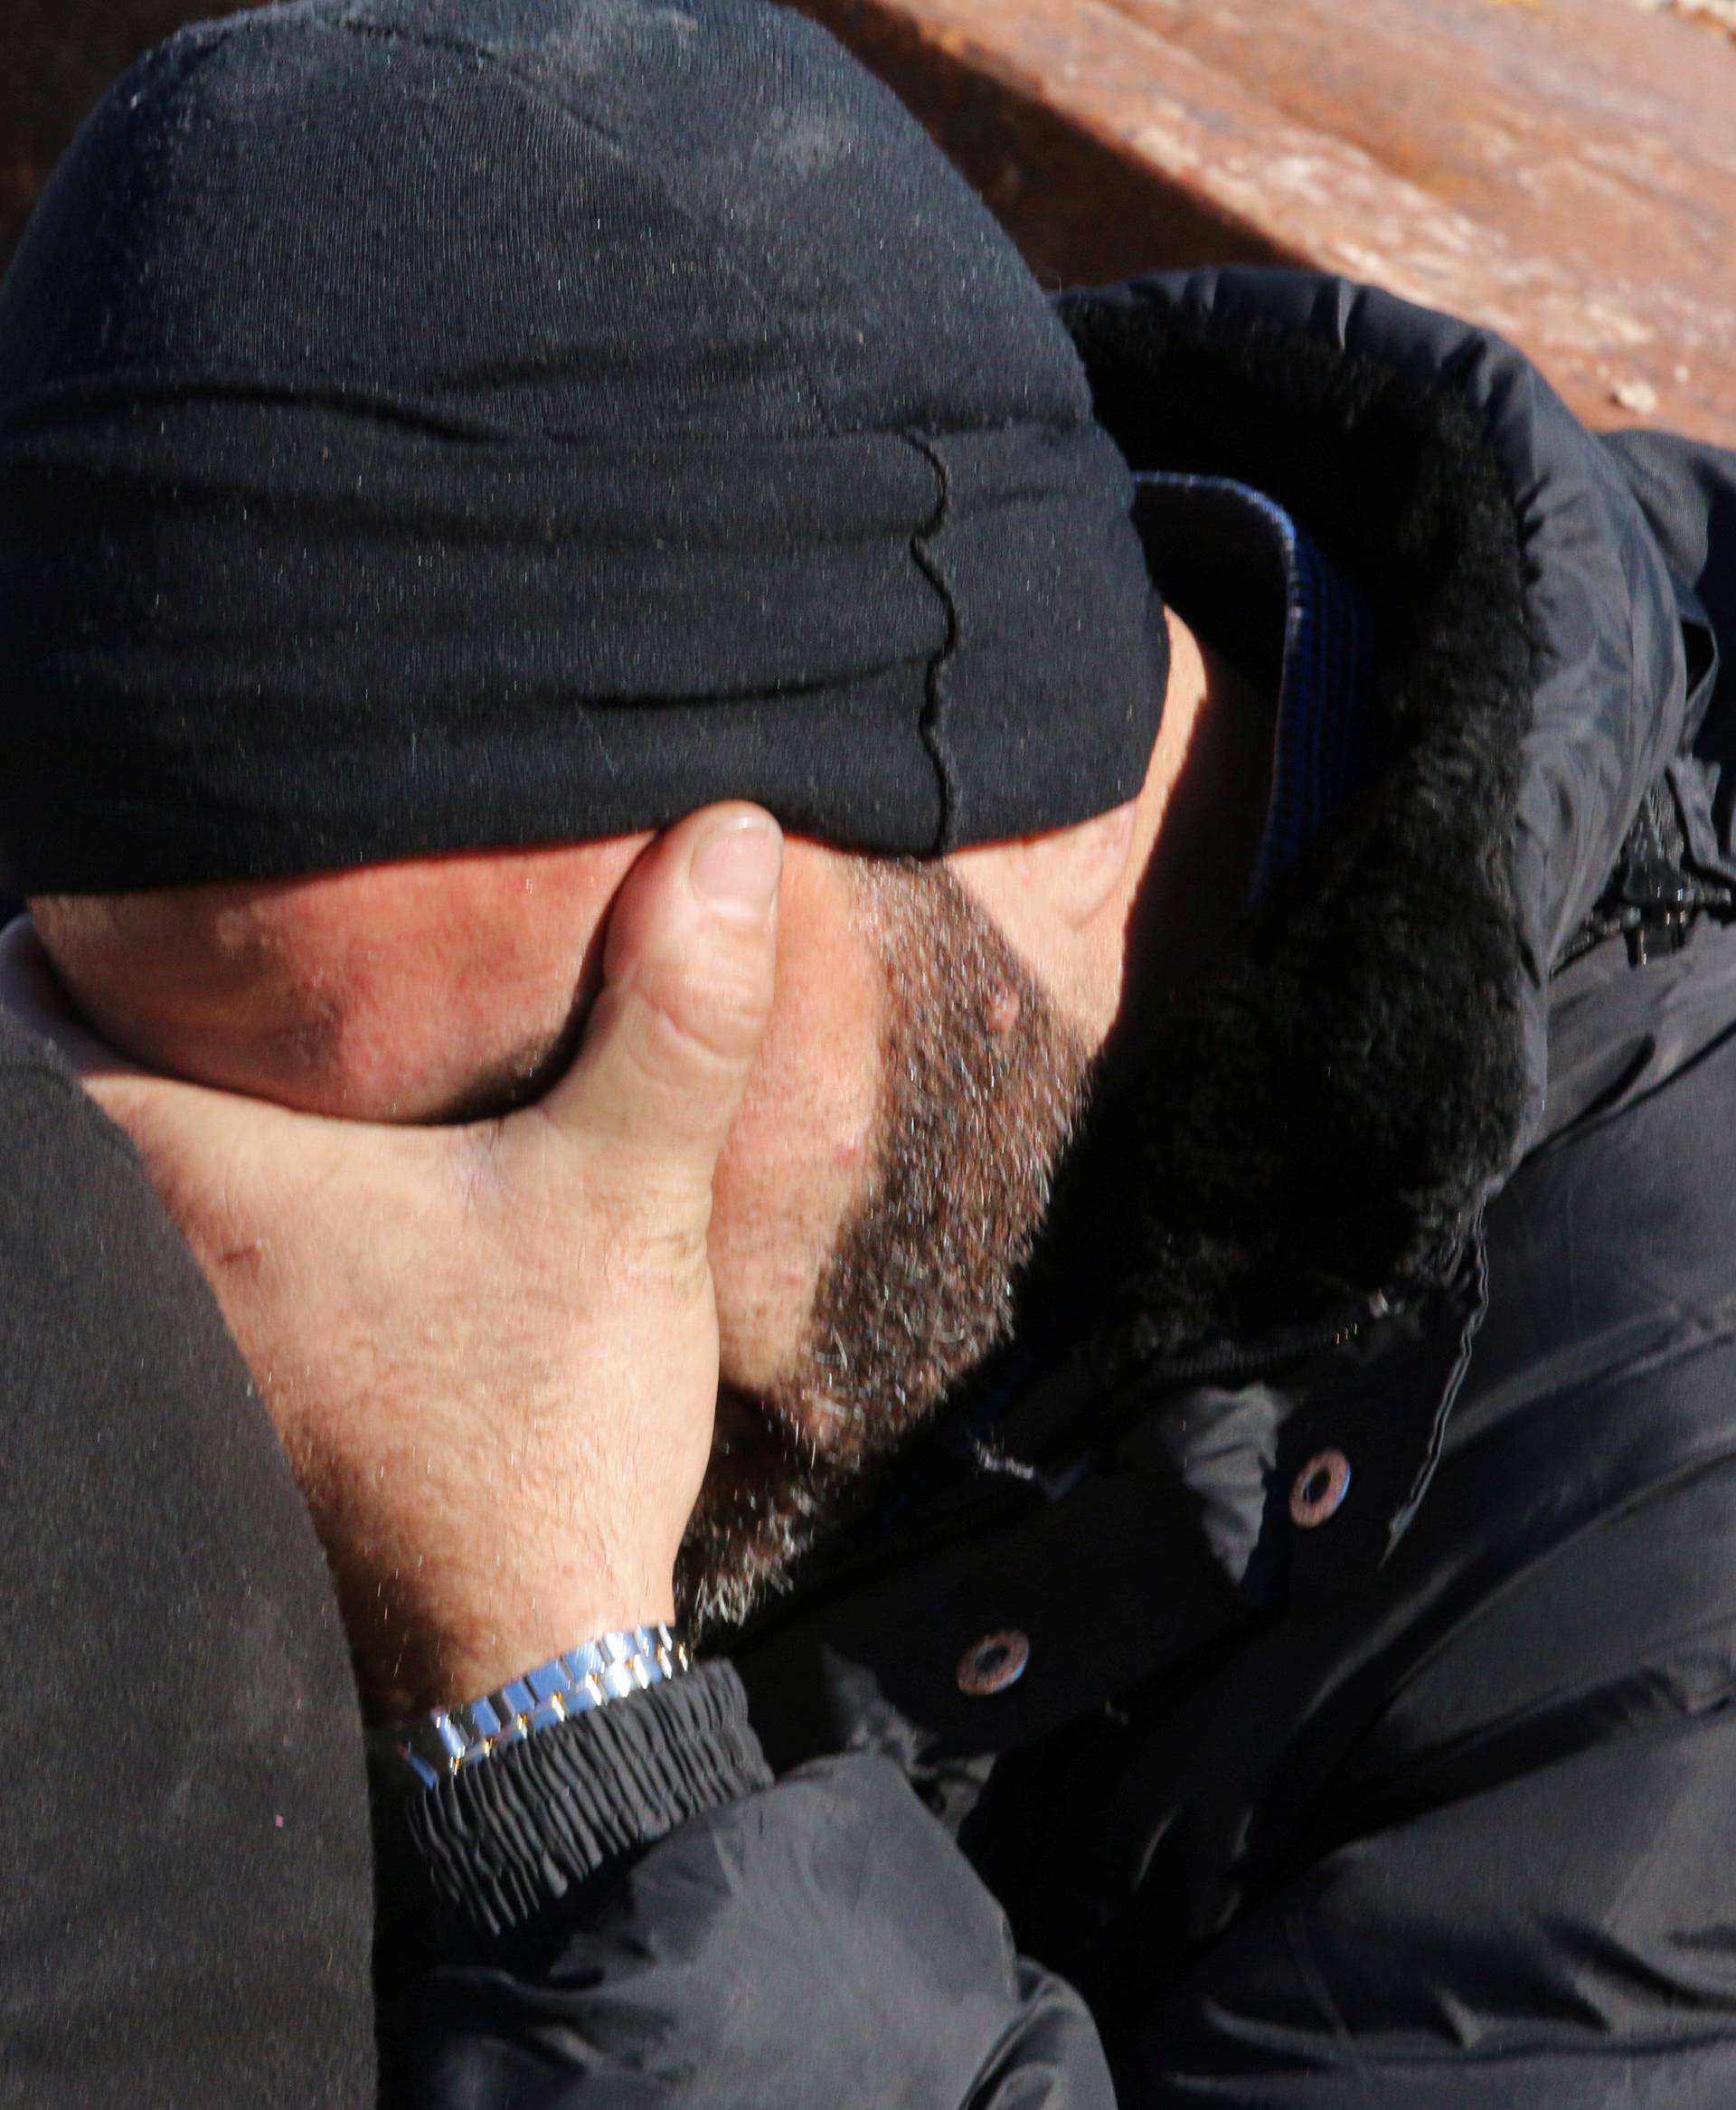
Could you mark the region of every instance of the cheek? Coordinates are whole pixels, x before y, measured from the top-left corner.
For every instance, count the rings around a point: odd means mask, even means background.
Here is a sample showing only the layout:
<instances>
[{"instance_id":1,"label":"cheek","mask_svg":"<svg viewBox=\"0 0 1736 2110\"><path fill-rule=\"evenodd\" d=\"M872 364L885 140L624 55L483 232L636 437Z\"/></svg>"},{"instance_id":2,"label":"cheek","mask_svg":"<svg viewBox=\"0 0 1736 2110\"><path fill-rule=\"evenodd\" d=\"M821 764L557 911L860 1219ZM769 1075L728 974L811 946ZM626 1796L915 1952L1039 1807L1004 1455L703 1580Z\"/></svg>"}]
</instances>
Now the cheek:
<instances>
[{"instance_id":1,"label":"cheek","mask_svg":"<svg viewBox=\"0 0 1736 2110\"><path fill-rule=\"evenodd\" d=\"M804 1341L820 1273L843 1225L865 1194L871 1169L880 1081L878 986L864 967L820 993L806 1009L780 986L778 1009L716 1175L711 1240L725 1379L746 1390L766 1389L791 1367Z\"/></svg>"}]
</instances>

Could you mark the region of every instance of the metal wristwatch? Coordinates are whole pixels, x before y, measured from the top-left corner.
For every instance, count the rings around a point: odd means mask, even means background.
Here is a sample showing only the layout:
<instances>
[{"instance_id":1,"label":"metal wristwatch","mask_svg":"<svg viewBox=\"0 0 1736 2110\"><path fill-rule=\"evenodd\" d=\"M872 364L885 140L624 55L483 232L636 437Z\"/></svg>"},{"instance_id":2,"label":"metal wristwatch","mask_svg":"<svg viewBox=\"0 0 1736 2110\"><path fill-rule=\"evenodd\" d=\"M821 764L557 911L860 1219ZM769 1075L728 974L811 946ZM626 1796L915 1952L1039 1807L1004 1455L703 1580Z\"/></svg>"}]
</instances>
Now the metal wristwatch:
<instances>
[{"instance_id":1,"label":"metal wristwatch","mask_svg":"<svg viewBox=\"0 0 1736 2110\"><path fill-rule=\"evenodd\" d=\"M681 1629L661 1624L611 1632L562 1654L467 1705L439 1710L376 1733L370 1740L374 1763L402 1785L431 1788L548 1728L650 1688L692 1669L692 1656Z\"/></svg>"}]
</instances>

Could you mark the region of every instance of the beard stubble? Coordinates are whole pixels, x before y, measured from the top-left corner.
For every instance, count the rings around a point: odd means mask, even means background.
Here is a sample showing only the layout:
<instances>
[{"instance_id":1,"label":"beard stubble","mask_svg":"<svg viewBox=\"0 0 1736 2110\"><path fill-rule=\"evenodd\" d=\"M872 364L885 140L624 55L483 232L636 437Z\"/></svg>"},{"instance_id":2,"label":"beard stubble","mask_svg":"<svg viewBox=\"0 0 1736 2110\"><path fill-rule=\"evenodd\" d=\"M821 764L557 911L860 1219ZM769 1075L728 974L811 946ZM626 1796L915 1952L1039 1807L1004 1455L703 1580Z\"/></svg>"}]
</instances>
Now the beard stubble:
<instances>
[{"instance_id":1,"label":"beard stubble","mask_svg":"<svg viewBox=\"0 0 1736 2110\"><path fill-rule=\"evenodd\" d=\"M675 1582L683 1613L698 1633L743 1622L770 1591L785 1586L866 1470L893 1453L1010 1331L1015 1281L1044 1218L1056 1169L1085 1107L1091 1055L983 912L942 865L864 858L854 866L863 915L885 977L881 1087L867 1189L839 1233L819 1276L809 1326L792 1370L768 1394L724 1396L711 1467L682 1548Z\"/></svg>"}]
</instances>

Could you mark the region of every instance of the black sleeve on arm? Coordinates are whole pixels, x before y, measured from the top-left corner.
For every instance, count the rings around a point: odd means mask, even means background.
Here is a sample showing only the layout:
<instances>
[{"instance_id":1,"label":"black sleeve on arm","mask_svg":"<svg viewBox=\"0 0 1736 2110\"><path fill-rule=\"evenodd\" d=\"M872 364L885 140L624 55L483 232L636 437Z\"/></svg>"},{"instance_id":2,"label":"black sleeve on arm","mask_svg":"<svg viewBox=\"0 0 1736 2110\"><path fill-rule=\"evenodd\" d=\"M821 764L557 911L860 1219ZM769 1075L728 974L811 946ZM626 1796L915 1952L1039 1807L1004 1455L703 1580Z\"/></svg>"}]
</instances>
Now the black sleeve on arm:
<instances>
[{"instance_id":1,"label":"black sleeve on arm","mask_svg":"<svg viewBox=\"0 0 1736 2110\"><path fill-rule=\"evenodd\" d=\"M718 1664L541 1735L446 1790L381 1812L387 1913L399 1954L384 1959L382 2048L392 2110L505 2104L812 2110L815 2105L934 2105L936 2110L1111 2110L1113 2097L1096 2029L1071 1990L1015 1957L1001 1910L894 1767L865 1755L831 1759L772 1783L752 1736L733 1669ZM412 1931L438 1911L446 1933L417 1949Z\"/></svg>"},{"instance_id":2,"label":"black sleeve on arm","mask_svg":"<svg viewBox=\"0 0 1736 2110\"><path fill-rule=\"evenodd\" d=\"M1111 2047L1122 2110L1231 2105L1245 2110L1602 2110L1619 2102L1657 2110L1707 2110L1736 2101L1736 1461L1684 1467L1678 1478L1571 1538L1450 1628L1387 1698L1380 1734L1387 1756L1366 1771L1335 1818L1336 1839L1249 1908L1179 1980L1154 1988L1137 2023ZM1693 1357L1714 1393L1727 1393L1728 1357Z\"/></svg>"},{"instance_id":3,"label":"black sleeve on arm","mask_svg":"<svg viewBox=\"0 0 1736 2110\"><path fill-rule=\"evenodd\" d=\"M136 1155L46 1047L0 1010L0 1685L6 1698L6 1745L0 1812L0 2103L199 2110L205 2105L359 2110L374 2097L367 1807L361 1723L344 1638L317 1540L267 1415L196 1265L164 1213Z\"/></svg>"},{"instance_id":4,"label":"black sleeve on arm","mask_svg":"<svg viewBox=\"0 0 1736 2110\"><path fill-rule=\"evenodd\" d=\"M1145 2027L1117 2047L1114 2077L1122 2110L1602 2110L1619 2103L1659 2110L1705 2110L1736 2102L1736 1976L1731 1975L1729 1886L1736 1830L1736 1720L1722 1716L1584 1751L1480 1797L1344 1849L1255 1914L1153 2010Z\"/></svg>"},{"instance_id":5,"label":"black sleeve on arm","mask_svg":"<svg viewBox=\"0 0 1736 2110\"><path fill-rule=\"evenodd\" d=\"M744 1692L731 1667L722 1662L701 1669L530 1739L430 1790L401 1792L382 1820L401 1831L410 1859L397 1865L406 1874L417 1865L428 1890L448 1917L495 1935L518 1928L637 1849L655 1841L687 1818L770 1784L771 1775L748 1722Z\"/></svg>"}]
</instances>

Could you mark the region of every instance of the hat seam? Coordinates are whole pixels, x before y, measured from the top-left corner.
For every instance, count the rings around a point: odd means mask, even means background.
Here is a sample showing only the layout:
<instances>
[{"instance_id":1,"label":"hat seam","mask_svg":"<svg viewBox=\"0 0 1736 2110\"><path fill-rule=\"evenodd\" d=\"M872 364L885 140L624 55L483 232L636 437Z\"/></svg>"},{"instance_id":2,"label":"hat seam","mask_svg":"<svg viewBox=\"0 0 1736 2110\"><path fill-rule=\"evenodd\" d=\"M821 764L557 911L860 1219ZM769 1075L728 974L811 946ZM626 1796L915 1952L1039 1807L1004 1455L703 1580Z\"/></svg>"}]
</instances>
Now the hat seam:
<instances>
[{"instance_id":1,"label":"hat seam","mask_svg":"<svg viewBox=\"0 0 1736 2110\"><path fill-rule=\"evenodd\" d=\"M925 700L918 729L934 768L941 809L931 856L946 855L956 839L960 791L941 720L946 703L941 684L959 641L960 627L957 603L932 544L946 526L951 494L950 478L946 461L931 438L912 431L901 436L929 465L936 479L937 496L933 513L911 535L910 546L911 560L939 598L946 619L947 634L939 648L930 656L925 679Z\"/></svg>"}]
</instances>

